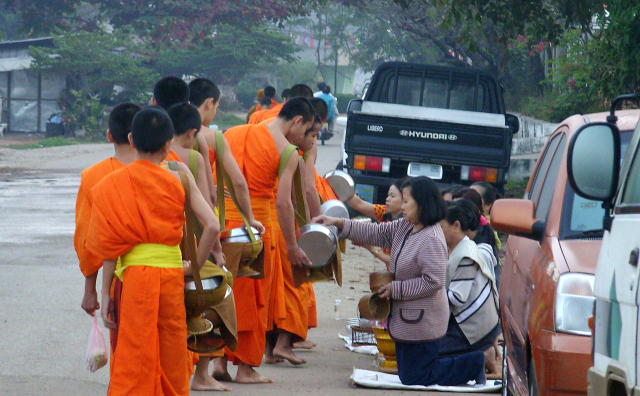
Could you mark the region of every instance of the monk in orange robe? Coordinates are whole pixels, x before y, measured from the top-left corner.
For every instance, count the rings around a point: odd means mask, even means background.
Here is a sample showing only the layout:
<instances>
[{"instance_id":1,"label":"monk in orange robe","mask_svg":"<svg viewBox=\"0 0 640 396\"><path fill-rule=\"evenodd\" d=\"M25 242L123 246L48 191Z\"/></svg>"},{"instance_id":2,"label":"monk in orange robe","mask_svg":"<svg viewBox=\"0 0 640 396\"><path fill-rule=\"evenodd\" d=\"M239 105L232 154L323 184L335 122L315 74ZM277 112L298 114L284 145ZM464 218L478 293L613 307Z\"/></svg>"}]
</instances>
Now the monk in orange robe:
<instances>
[{"instance_id":1,"label":"monk in orange robe","mask_svg":"<svg viewBox=\"0 0 640 396\"><path fill-rule=\"evenodd\" d=\"M190 270L182 261L179 247L185 221L184 211L185 194L177 172L167 171L159 166L168 154L173 134L173 126L167 114L158 107L142 109L133 119L130 140L139 153L135 162L107 176L91 190L94 197L89 234L86 241L87 248L94 255L103 259L102 316L105 326L111 329L118 328L119 336L113 359L108 395L189 395L189 372L187 347L186 317L184 303L184 277ZM192 176L187 173L190 184L191 207L204 230L197 251L197 268L204 264L219 234L219 223L198 189ZM109 289L115 273L122 281L123 287L119 320L117 324L110 317L112 302ZM116 260L121 257L121 265L116 269Z\"/></svg>"},{"instance_id":2,"label":"monk in orange robe","mask_svg":"<svg viewBox=\"0 0 640 396\"><path fill-rule=\"evenodd\" d=\"M265 344L265 336L268 320L271 290L274 274L273 268L276 251L272 223L278 221L286 243L288 259L292 266L310 262L305 253L298 247L295 235L295 225L291 189L294 174L298 164L298 156L291 156L280 177L275 199L277 214L272 212L271 201L274 197L274 190L277 182L281 154L293 142L298 143L312 124L314 119L314 111L306 99L300 98L286 102L277 118L267 125L245 125L232 128L226 132L225 136L233 154L248 184L254 216L267 228L262 236L265 248L264 279L258 280L247 278L237 278L233 286L236 303L238 326L238 345L235 352L227 351L227 357L239 365L236 382L273 382L255 372L254 367L261 365ZM227 229L242 226L242 220L232 201L227 198ZM225 360L217 361L214 373L217 378L229 378ZM288 358L292 356L286 355L282 358Z\"/></svg>"},{"instance_id":3,"label":"monk in orange robe","mask_svg":"<svg viewBox=\"0 0 640 396\"><path fill-rule=\"evenodd\" d=\"M113 108L109 116L107 138L114 146L115 155L84 170L81 174L81 181L77 196L76 207L76 228L74 236L74 246L78 256L80 269L85 277L85 290L81 307L90 315L100 308L96 287L98 271L102 266L102 259L92 254L85 246L86 238L89 232L92 209L91 189L106 176L119 169L135 161L137 155L136 151L129 143L128 136L130 132L132 119L141 107L132 103L123 103ZM111 347L112 356L116 344L117 336L117 331L110 331ZM112 287L112 297L116 288Z\"/></svg>"}]
</instances>

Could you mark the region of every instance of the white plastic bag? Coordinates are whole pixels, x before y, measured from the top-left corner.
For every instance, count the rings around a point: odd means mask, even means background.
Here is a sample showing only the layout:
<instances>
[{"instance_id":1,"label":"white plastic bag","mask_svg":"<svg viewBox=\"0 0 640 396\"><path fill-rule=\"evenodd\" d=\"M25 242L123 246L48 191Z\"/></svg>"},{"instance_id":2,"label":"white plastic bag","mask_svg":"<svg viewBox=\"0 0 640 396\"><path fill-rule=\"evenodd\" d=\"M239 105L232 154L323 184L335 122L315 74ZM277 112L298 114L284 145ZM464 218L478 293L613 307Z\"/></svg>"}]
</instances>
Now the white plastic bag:
<instances>
[{"instance_id":1,"label":"white plastic bag","mask_svg":"<svg viewBox=\"0 0 640 396\"><path fill-rule=\"evenodd\" d=\"M93 324L90 335L88 345L86 356L86 362L88 370L93 373L107 364L108 360L108 356L103 333L98 325L95 311L92 315Z\"/></svg>"}]
</instances>

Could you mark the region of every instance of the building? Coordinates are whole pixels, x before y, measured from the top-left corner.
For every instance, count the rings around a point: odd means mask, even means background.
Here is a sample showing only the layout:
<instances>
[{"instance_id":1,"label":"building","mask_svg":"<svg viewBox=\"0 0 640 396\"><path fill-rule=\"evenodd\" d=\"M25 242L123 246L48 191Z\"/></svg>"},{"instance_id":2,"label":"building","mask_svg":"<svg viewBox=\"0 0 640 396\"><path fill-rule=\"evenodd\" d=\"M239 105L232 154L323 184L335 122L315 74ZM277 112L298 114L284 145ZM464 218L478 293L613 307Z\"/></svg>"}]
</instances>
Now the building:
<instances>
[{"instance_id":1,"label":"building","mask_svg":"<svg viewBox=\"0 0 640 396\"><path fill-rule=\"evenodd\" d=\"M57 103L61 93L66 88L66 77L58 74L45 72L39 73L29 70L33 59L29 54L29 46L53 47L53 39L49 37L35 39L4 42L0 43L0 96L2 100L2 124L6 125L5 130L12 132L32 133L36 132L41 133L45 132L47 120L53 115L60 112Z\"/></svg>"}]
</instances>

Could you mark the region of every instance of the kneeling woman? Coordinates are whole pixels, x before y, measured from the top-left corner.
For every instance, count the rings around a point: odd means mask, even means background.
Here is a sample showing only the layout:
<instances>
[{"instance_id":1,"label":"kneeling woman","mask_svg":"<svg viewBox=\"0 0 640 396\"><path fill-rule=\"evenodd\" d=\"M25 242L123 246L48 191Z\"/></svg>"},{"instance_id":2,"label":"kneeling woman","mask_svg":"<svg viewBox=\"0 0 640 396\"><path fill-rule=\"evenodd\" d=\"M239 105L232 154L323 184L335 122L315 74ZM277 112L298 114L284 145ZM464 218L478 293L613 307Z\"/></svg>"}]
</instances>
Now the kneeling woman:
<instances>
[{"instance_id":1,"label":"kneeling woman","mask_svg":"<svg viewBox=\"0 0 640 396\"><path fill-rule=\"evenodd\" d=\"M486 254L467 236L471 230L477 229L480 219L480 212L471 201L465 199L450 203L446 218L440 221L450 253L448 261L447 290L451 311L447 333L443 341L440 356L453 356L474 351L492 351L495 341L501 330L499 322L498 305L498 295L491 265L485 257L493 257L490 252ZM490 355L494 358L488 360L490 373L496 374L495 355Z\"/></svg>"},{"instance_id":2,"label":"kneeling woman","mask_svg":"<svg viewBox=\"0 0 640 396\"><path fill-rule=\"evenodd\" d=\"M381 296L391 298L391 313L389 317L389 332L395 343L399 377L404 385L430 385L437 384L445 386L466 384L470 380L475 380L477 384L484 384L486 380L484 369L484 355L478 351L453 357L439 358L439 351L442 340L446 333L449 310L445 287L448 252L445 238L439 222L446 217L446 204L442 198L435 183L429 178L421 177L407 180L402 186L403 206L403 218L387 223L374 224L319 216L314 222L338 227L341 231L341 237L346 237L357 243L375 245L391 250L390 270L395 273L395 280L379 289Z\"/></svg>"}]
</instances>

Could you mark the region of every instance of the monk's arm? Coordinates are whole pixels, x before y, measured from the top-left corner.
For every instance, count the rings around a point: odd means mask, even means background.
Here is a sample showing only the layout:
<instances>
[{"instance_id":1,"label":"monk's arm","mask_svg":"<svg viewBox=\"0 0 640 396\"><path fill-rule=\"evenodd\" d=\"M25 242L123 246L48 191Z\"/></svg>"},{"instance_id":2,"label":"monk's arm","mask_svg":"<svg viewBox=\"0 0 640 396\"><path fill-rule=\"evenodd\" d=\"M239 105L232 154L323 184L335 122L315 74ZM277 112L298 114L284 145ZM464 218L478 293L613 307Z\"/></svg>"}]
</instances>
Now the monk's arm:
<instances>
[{"instance_id":1,"label":"monk's arm","mask_svg":"<svg viewBox=\"0 0 640 396\"><path fill-rule=\"evenodd\" d=\"M208 165L210 162L208 146L208 143L203 133L195 134L199 144L199 151L202 156L204 164L207 181L209 188L210 199L215 207L217 204L217 192L215 183L214 183L212 171Z\"/></svg>"},{"instance_id":2,"label":"monk's arm","mask_svg":"<svg viewBox=\"0 0 640 396\"><path fill-rule=\"evenodd\" d=\"M252 212L249 192L247 182L231 152L229 144L225 138L223 139L224 151L222 158L224 169L228 175L233 185L238 203L241 209L244 213L250 225L256 228L261 232L264 232L264 227L260 222L256 221Z\"/></svg>"},{"instance_id":3,"label":"monk's arm","mask_svg":"<svg viewBox=\"0 0 640 396\"><path fill-rule=\"evenodd\" d=\"M196 184L192 176L188 174L190 189L190 199L191 207L197 219L202 226L203 232L198 244L197 251L197 257L199 269L203 266L212 250L217 246L221 252L221 247L219 243L219 239L220 225L210 205L205 199Z\"/></svg>"},{"instance_id":4,"label":"monk's arm","mask_svg":"<svg viewBox=\"0 0 640 396\"><path fill-rule=\"evenodd\" d=\"M321 215L321 206L320 199L315 182L315 163L317 155L317 147L314 145L312 149L308 151L305 161L304 171L305 189L305 193L311 217L313 218Z\"/></svg>"},{"instance_id":5,"label":"monk's arm","mask_svg":"<svg viewBox=\"0 0 640 396\"><path fill-rule=\"evenodd\" d=\"M376 215L374 205L363 200L355 194L348 202L347 200L347 205L361 213L369 218L376 219Z\"/></svg>"},{"instance_id":6,"label":"monk's arm","mask_svg":"<svg viewBox=\"0 0 640 396\"><path fill-rule=\"evenodd\" d=\"M195 182L203 197L212 210L216 207L211 199L211 191L210 186L207 180L206 170L202 156L198 153L197 160L197 167L198 171L197 178Z\"/></svg>"},{"instance_id":7,"label":"monk's arm","mask_svg":"<svg viewBox=\"0 0 640 396\"><path fill-rule=\"evenodd\" d=\"M293 178L299 160L298 155L292 155L279 179L276 201L276 206L278 219L287 247L287 254L289 261L292 265L296 265L301 266L303 262L312 264L305 253L298 247L295 232L295 223L293 206L291 198Z\"/></svg>"},{"instance_id":8,"label":"monk's arm","mask_svg":"<svg viewBox=\"0 0 640 396\"><path fill-rule=\"evenodd\" d=\"M103 280L101 293L102 297L102 309L101 314L105 327L112 329L116 329L116 323L112 320L113 316L109 317L109 314L113 314L113 303L111 299L110 292L116 266L116 260L103 260Z\"/></svg>"}]
</instances>

